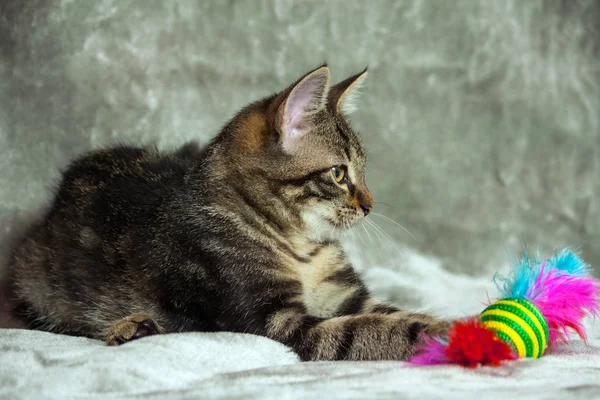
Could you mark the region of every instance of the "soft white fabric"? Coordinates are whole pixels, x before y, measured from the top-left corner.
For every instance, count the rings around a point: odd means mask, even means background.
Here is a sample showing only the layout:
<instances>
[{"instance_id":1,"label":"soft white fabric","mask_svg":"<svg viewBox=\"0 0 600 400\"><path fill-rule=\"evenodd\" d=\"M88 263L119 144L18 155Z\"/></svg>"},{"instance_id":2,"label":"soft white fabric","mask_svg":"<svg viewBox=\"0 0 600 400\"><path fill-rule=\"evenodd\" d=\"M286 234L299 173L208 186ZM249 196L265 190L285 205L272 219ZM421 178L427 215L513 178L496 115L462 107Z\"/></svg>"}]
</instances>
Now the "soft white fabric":
<instances>
[{"instance_id":1,"label":"soft white fabric","mask_svg":"<svg viewBox=\"0 0 600 400\"><path fill-rule=\"evenodd\" d=\"M0 330L0 399L60 398L100 399L129 398L171 399L182 398L264 399L337 398L365 398L390 399L423 398L468 399L480 398L517 399L590 399L600 397L600 324L590 332L591 339L588 347L580 341L559 348L538 360L529 359L516 362L501 368L484 368L469 370L454 366L410 367L400 362L331 362L303 363L284 346L264 338L250 335L223 333L188 333L148 337L119 347L105 347L100 341L25 330Z\"/></svg>"}]
</instances>

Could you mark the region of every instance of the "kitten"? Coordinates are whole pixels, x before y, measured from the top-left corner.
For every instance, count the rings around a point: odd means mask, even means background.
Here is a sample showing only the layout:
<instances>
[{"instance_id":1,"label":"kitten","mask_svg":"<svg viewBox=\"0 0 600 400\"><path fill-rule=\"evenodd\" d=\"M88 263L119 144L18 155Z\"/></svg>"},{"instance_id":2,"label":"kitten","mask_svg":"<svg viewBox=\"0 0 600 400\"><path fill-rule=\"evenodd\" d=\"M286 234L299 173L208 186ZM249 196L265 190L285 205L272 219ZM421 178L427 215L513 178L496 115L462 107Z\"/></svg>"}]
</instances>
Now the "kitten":
<instances>
[{"instance_id":1,"label":"kitten","mask_svg":"<svg viewBox=\"0 0 600 400\"><path fill-rule=\"evenodd\" d=\"M401 360L409 357L421 333L444 334L449 323L427 315L404 311L372 301L368 291L346 257L338 240L341 233L367 216L373 208L373 199L365 183L365 154L358 136L351 128L347 116L354 105L356 91L367 75L366 70L331 87L329 67L323 66L311 72L280 93L247 106L232 119L205 149L189 144L176 152L160 153L154 148L118 147L92 152L73 162L65 172L52 206L41 224L33 228L12 253L13 282L20 312L26 315L34 328L104 339L108 345L121 344L150 334L189 331L232 331L262 335L290 346L304 360Z\"/></svg>"}]
</instances>

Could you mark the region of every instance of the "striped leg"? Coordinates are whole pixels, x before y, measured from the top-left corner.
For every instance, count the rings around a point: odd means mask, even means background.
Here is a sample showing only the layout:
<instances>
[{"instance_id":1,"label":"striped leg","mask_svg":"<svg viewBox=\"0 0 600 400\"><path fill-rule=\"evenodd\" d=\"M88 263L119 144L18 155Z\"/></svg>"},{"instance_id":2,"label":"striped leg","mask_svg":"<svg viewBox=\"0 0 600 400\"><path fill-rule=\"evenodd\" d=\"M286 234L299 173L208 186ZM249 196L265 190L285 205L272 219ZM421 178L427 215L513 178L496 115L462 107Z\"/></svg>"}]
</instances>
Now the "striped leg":
<instances>
[{"instance_id":1,"label":"striped leg","mask_svg":"<svg viewBox=\"0 0 600 400\"><path fill-rule=\"evenodd\" d=\"M301 308L288 308L276 312L269 317L267 327L267 336L292 347L304 361L331 360L405 360L411 355L421 333L433 335L446 333L448 323L426 315L395 310L389 313L380 313L374 312L365 314L341 316L328 319L313 317L303 314Z\"/></svg>"}]
</instances>

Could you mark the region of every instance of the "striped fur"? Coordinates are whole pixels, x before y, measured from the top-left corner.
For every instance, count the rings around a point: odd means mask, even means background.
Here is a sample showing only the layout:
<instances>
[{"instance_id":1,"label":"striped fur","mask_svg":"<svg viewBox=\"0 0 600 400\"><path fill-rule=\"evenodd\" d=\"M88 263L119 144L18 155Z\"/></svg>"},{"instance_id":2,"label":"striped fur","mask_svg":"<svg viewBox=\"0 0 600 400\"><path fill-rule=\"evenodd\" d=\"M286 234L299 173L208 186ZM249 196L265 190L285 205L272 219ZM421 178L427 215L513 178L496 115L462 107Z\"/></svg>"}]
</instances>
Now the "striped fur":
<instances>
[{"instance_id":1,"label":"striped fur","mask_svg":"<svg viewBox=\"0 0 600 400\"><path fill-rule=\"evenodd\" d=\"M402 311L390 306L376 304L343 252L338 239L344 230L356 224L371 211L373 200L364 181L366 159L362 144L343 113L345 99L354 99L351 92L366 77L364 72L331 87L329 70L325 65L309 73L281 93L253 103L239 112L205 148L189 143L177 151L161 153L155 149L123 146L91 152L74 161L63 174L63 179L44 221L31 229L12 253L16 310L35 328L99 338L116 345L141 336L140 326L153 333L188 331L232 331L263 335L291 346L303 360L355 360L406 359L422 332L443 334L448 324L430 316Z\"/></svg>"}]
</instances>

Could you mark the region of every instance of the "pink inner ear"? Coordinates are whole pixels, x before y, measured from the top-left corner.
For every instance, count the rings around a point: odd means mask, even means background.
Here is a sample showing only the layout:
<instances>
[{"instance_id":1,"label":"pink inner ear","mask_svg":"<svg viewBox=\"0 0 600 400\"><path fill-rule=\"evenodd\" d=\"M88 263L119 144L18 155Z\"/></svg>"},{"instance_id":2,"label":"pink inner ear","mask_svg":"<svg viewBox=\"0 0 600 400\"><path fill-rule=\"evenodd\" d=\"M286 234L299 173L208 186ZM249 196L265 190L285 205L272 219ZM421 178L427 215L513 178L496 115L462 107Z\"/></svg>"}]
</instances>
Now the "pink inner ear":
<instances>
[{"instance_id":1,"label":"pink inner ear","mask_svg":"<svg viewBox=\"0 0 600 400\"><path fill-rule=\"evenodd\" d=\"M324 107L329 83L329 77L327 73L316 72L304 79L293 89L286 101L284 108L283 122L285 134L291 136L296 136L302 133L306 125L306 115L319 110Z\"/></svg>"}]
</instances>

